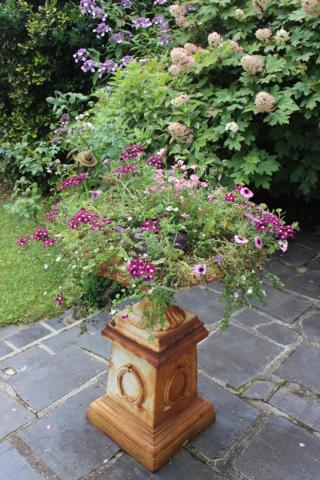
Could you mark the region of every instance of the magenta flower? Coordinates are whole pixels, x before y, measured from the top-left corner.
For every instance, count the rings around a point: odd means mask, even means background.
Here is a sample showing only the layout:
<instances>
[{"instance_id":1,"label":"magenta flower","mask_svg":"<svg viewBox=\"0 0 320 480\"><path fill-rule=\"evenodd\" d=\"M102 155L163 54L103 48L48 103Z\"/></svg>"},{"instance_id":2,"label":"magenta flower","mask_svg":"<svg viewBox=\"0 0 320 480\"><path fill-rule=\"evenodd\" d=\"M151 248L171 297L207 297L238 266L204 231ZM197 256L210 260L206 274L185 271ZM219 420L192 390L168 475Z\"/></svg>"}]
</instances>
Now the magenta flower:
<instances>
[{"instance_id":1,"label":"magenta flower","mask_svg":"<svg viewBox=\"0 0 320 480\"><path fill-rule=\"evenodd\" d=\"M34 240L39 241L43 241L47 239L48 237L48 232L47 228L43 227L39 227L34 233L33 238Z\"/></svg>"},{"instance_id":2,"label":"magenta flower","mask_svg":"<svg viewBox=\"0 0 320 480\"><path fill-rule=\"evenodd\" d=\"M81 173L77 176L73 176L66 179L62 181L59 187L59 190L62 191L67 188L80 185L81 184L86 180L87 176L87 174L85 173Z\"/></svg>"},{"instance_id":3,"label":"magenta flower","mask_svg":"<svg viewBox=\"0 0 320 480\"><path fill-rule=\"evenodd\" d=\"M130 274L132 278L138 278L143 277L143 280L148 281L149 281L153 280L157 272L157 270L155 266L148 262L143 258L137 257L138 258L133 258L129 263L127 269L127 270Z\"/></svg>"},{"instance_id":4,"label":"magenta flower","mask_svg":"<svg viewBox=\"0 0 320 480\"><path fill-rule=\"evenodd\" d=\"M136 172L138 169L139 168L135 165L126 165L124 166L114 170L113 173L119 177L120 177L130 172Z\"/></svg>"},{"instance_id":5,"label":"magenta flower","mask_svg":"<svg viewBox=\"0 0 320 480\"><path fill-rule=\"evenodd\" d=\"M234 195L231 193L227 193L225 196L225 200L230 202L234 202L235 200Z\"/></svg>"},{"instance_id":6,"label":"magenta flower","mask_svg":"<svg viewBox=\"0 0 320 480\"><path fill-rule=\"evenodd\" d=\"M129 144L131 145L127 145L122 151L120 155L120 161L126 161L129 159L139 158L145 149L140 145L133 145Z\"/></svg>"},{"instance_id":7,"label":"magenta flower","mask_svg":"<svg viewBox=\"0 0 320 480\"><path fill-rule=\"evenodd\" d=\"M261 249L263 248L263 243L260 237L256 236L258 237L255 237L254 242L256 248Z\"/></svg>"},{"instance_id":8,"label":"magenta flower","mask_svg":"<svg viewBox=\"0 0 320 480\"><path fill-rule=\"evenodd\" d=\"M141 232L153 232L160 231L160 227L158 223L158 220L147 220L145 221L144 221L141 228Z\"/></svg>"},{"instance_id":9,"label":"magenta flower","mask_svg":"<svg viewBox=\"0 0 320 480\"><path fill-rule=\"evenodd\" d=\"M46 238L43 242L44 247L48 248L54 245L55 245L56 241L56 239L54 238L48 238L50 237Z\"/></svg>"},{"instance_id":10,"label":"magenta flower","mask_svg":"<svg viewBox=\"0 0 320 480\"><path fill-rule=\"evenodd\" d=\"M198 264L194 266L193 270L196 276L199 277L205 275L206 271L207 271L206 266L205 264Z\"/></svg>"},{"instance_id":11,"label":"magenta flower","mask_svg":"<svg viewBox=\"0 0 320 480\"><path fill-rule=\"evenodd\" d=\"M23 248L26 244L31 243L32 243L32 238L28 236L22 236L24 237L20 237L17 241L17 246L21 248Z\"/></svg>"},{"instance_id":12,"label":"magenta flower","mask_svg":"<svg viewBox=\"0 0 320 480\"><path fill-rule=\"evenodd\" d=\"M62 294L58 294L55 299L56 304L58 307L61 306L64 300L64 295Z\"/></svg>"},{"instance_id":13,"label":"magenta flower","mask_svg":"<svg viewBox=\"0 0 320 480\"><path fill-rule=\"evenodd\" d=\"M239 235L235 235L234 237L235 243L240 244L247 244L248 242L248 240L244 237Z\"/></svg>"},{"instance_id":14,"label":"magenta flower","mask_svg":"<svg viewBox=\"0 0 320 480\"><path fill-rule=\"evenodd\" d=\"M252 198L254 194L253 193L248 187L241 187L240 190L240 194L246 198Z\"/></svg>"}]
</instances>

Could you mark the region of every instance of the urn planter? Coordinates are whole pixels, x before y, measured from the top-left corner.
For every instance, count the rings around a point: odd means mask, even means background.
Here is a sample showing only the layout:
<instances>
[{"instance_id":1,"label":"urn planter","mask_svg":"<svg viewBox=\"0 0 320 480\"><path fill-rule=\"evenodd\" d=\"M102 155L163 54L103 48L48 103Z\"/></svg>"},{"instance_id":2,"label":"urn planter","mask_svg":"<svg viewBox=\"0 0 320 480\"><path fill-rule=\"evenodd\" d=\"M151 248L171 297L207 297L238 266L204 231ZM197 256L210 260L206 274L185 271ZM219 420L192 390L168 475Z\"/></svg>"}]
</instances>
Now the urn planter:
<instances>
[{"instance_id":1,"label":"urn planter","mask_svg":"<svg viewBox=\"0 0 320 480\"><path fill-rule=\"evenodd\" d=\"M106 394L92 403L88 410L88 419L96 427L110 437L121 447L149 470L155 472L171 458L189 440L198 434L215 420L215 411L212 405L197 394L197 344L209 334L197 316L176 306L170 306L165 314L166 319L157 330L151 331L140 327L143 323L143 312L147 301L144 299L133 307L131 311L118 313L101 333L113 343L109 369Z\"/></svg>"}]
</instances>

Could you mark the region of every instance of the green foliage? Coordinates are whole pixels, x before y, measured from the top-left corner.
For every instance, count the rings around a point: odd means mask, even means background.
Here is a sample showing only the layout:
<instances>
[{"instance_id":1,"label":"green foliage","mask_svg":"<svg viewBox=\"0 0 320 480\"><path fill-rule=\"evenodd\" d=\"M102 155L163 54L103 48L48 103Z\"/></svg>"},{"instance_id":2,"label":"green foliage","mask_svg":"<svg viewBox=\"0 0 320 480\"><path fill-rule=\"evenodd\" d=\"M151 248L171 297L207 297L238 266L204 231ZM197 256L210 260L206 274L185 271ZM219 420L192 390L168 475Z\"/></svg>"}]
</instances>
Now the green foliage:
<instances>
[{"instance_id":1,"label":"green foliage","mask_svg":"<svg viewBox=\"0 0 320 480\"><path fill-rule=\"evenodd\" d=\"M59 250L54 248L47 250L40 245L35 246L32 252L27 256L16 245L17 240L21 235L32 232L36 225L34 220L22 220L3 207L9 200L0 194L0 209L1 219L0 242L1 246L0 253L0 290L1 294L0 311L0 326L12 323L26 323L55 316L58 312L52 299L54 293L62 284L64 276L59 263L55 261Z\"/></svg>"}]
</instances>

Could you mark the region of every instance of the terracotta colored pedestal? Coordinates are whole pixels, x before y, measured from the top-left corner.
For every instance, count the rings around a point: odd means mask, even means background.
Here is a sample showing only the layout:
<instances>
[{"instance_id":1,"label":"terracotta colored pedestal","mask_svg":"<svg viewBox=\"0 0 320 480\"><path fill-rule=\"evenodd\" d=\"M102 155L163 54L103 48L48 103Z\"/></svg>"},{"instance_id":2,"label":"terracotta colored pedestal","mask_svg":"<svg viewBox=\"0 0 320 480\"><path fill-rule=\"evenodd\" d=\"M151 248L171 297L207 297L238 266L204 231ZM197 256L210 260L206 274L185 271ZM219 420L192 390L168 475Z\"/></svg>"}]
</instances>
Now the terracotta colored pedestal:
<instances>
[{"instance_id":1,"label":"terracotta colored pedestal","mask_svg":"<svg viewBox=\"0 0 320 480\"><path fill-rule=\"evenodd\" d=\"M199 433L215 420L215 411L211 404L197 395L197 343L206 337L208 333L203 324L193 313L183 311L184 321L179 326L165 331L149 332L131 323L120 314L115 317L115 326L107 325L102 334L113 342L106 395L93 402L88 409L88 418L91 423L114 440L121 447L152 472L159 470L186 442Z\"/></svg>"}]
</instances>

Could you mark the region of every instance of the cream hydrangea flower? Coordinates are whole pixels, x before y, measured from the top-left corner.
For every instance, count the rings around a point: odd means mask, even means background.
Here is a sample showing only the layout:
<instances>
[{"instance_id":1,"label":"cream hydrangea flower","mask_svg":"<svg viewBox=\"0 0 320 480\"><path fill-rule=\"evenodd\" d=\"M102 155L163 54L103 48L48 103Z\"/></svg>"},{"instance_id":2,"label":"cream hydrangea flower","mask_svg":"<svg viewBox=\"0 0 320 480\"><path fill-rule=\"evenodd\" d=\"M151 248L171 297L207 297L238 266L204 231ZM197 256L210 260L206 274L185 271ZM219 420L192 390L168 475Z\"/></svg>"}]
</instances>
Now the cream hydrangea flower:
<instances>
[{"instance_id":1,"label":"cream hydrangea flower","mask_svg":"<svg viewBox=\"0 0 320 480\"><path fill-rule=\"evenodd\" d=\"M232 122L228 122L225 127L225 131L230 131L234 133L236 133L239 129L239 127L237 123L233 121Z\"/></svg>"},{"instance_id":2,"label":"cream hydrangea flower","mask_svg":"<svg viewBox=\"0 0 320 480\"><path fill-rule=\"evenodd\" d=\"M213 32L209 34L208 39L208 43L210 47L217 47L222 44L223 40L223 38L220 34L216 32Z\"/></svg>"},{"instance_id":3,"label":"cream hydrangea flower","mask_svg":"<svg viewBox=\"0 0 320 480\"><path fill-rule=\"evenodd\" d=\"M244 11L242 9L238 8L236 8L234 12L234 18L240 21L244 19L245 19L246 15Z\"/></svg>"},{"instance_id":4,"label":"cream hydrangea flower","mask_svg":"<svg viewBox=\"0 0 320 480\"><path fill-rule=\"evenodd\" d=\"M274 111L275 109L276 99L270 94L266 92L261 92L256 95L255 100L256 107L258 112L261 113L270 113Z\"/></svg>"},{"instance_id":5,"label":"cream hydrangea flower","mask_svg":"<svg viewBox=\"0 0 320 480\"><path fill-rule=\"evenodd\" d=\"M187 4L174 4L170 6L169 9L170 14L174 17L184 16L186 14L187 8Z\"/></svg>"},{"instance_id":6,"label":"cream hydrangea flower","mask_svg":"<svg viewBox=\"0 0 320 480\"><path fill-rule=\"evenodd\" d=\"M256 38L260 41L263 42L267 41L272 36L272 32L271 29L267 28L262 28L264 29L258 29L255 33Z\"/></svg>"},{"instance_id":7,"label":"cream hydrangea flower","mask_svg":"<svg viewBox=\"0 0 320 480\"><path fill-rule=\"evenodd\" d=\"M309 14L316 17L319 16L320 16L320 0L301 0L301 4L303 9Z\"/></svg>"},{"instance_id":8,"label":"cream hydrangea flower","mask_svg":"<svg viewBox=\"0 0 320 480\"><path fill-rule=\"evenodd\" d=\"M241 64L243 68L248 74L253 75L263 72L264 66L263 57L262 57L258 55L244 55L241 60Z\"/></svg>"},{"instance_id":9,"label":"cream hydrangea flower","mask_svg":"<svg viewBox=\"0 0 320 480\"><path fill-rule=\"evenodd\" d=\"M269 0L252 0L252 6L254 11L258 14L262 14L265 12L269 5Z\"/></svg>"},{"instance_id":10,"label":"cream hydrangea flower","mask_svg":"<svg viewBox=\"0 0 320 480\"><path fill-rule=\"evenodd\" d=\"M179 95L171 100L171 104L175 107L178 107L183 104L187 103L190 99L189 95L187 93L183 93Z\"/></svg>"},{"instance_id":11,"label":"cream hydrangea flower","mask_svg":"<svg viewBox=\"0 0 320 480\"><path fill-rule=\"evenodd\" d=\"M182 123L176 122L177 123L173 123L168 126L168 131L171 137L175 140L182 143L186 143L189 144L193 142L193 134L192 129Z\"/></svg>"},{"instance_id":12,"label":"cream hydrangea flower","mask_svg":"<svg viewBox=\"0 0 320 480\"><path fill-rule=\"evenodd\" d=\"M230 39L232 40L228 40L228 44L229 44L233 52L237 53L239 52L243 52L243 48L239 45L239 43L234 40Z\"/></svg>"},{"instance_id":13,"label":"cream hydrangea flower","mask_svg":"<svg viewBox=\"0 0 320 480\"><path fill-rule=\"evenodd\" d=\"M274 37L277 44L280 45L285 43L289 40L290 36L289 31L288 33L285 29L281 28L276 33Z\"/></svg>"}]
</instances>

